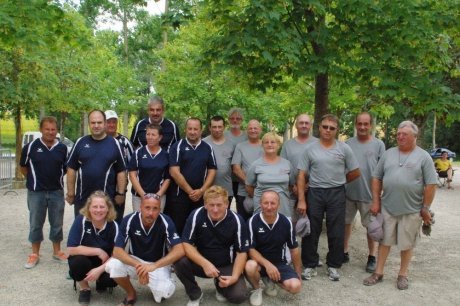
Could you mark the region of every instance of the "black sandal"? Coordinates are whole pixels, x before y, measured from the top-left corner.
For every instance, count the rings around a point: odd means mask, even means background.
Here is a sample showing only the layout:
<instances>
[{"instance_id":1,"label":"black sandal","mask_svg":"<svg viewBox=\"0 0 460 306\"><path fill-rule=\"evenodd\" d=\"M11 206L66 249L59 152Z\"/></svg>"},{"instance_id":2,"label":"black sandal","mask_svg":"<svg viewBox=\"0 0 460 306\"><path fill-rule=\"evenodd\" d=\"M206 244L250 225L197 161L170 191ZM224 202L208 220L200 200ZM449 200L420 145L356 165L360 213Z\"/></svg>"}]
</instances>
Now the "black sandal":
<instances>
[{"instance_id":1,"label":"black sandal","mask_svg":"<svg viewBox=\"0 0 460 306\"><path fill-rule=\"evenodd\" d=\"M123 301L119 304L117 305L120 306L134 306L134 304L135 304L137 300L135 299L129 300L125 297Z\"/></svg>"}]
</instances>

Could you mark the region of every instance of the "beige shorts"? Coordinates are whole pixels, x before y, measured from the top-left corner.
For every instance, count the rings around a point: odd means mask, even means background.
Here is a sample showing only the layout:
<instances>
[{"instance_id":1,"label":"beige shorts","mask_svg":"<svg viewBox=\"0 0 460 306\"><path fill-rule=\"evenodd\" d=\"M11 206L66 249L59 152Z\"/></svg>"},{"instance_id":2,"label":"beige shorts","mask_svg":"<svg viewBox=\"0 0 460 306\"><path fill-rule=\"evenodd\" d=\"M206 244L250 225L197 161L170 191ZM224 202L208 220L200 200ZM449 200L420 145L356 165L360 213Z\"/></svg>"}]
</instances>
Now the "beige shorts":
<instances>
[{"instance_id":1,"label":"beige shorts","mask_svg":"<svg viewBox=\"0 0 460 306\"><path fill-rule=\"evenodd\" d=\"M398 216L393 216L390 214L382 207L382 214L384 219L383 224L384 237L380 244L388 246L395 245L402 251L411 249L415 247L420 238L420 230L422 223L422 219L419 213L415 213L402 215Z\"/></svg>"},{"instance_id":2,"label":"beige shorts","mask_svg":"<svg viewBox=\"0 0 460 306\"><path fill-rule=\"evenodd\" d=\"M371 204L370 202L357 201L346 199L345 221L345 224L352 224L358 211L359 211L361 218L361 222L362 226L367 227L370 221L370 215L369 211Z\"/></svg>"}]
</instances>

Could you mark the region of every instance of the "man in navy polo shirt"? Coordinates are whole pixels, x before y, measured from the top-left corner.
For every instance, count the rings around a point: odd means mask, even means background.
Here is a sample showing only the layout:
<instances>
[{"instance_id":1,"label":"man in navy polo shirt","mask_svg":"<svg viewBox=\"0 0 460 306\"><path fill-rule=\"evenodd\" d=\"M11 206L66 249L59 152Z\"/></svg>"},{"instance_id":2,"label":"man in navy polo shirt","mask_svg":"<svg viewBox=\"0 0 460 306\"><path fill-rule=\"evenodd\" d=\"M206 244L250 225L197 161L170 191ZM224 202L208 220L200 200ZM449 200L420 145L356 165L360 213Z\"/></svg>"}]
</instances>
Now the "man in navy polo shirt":
<instances>
[{"instance_id":1,"label":"man in navy polo shirt","mask_svg":"<svg viewBox=\"0 0 460 306\"><path fill-rule=\"evenodd\" d=\"M133 145L137 148L146 145L146 126L151 123L159 125L162 127L163 137L160 143L161 146L164 150L169 151L170 147L176 142L180 139L180 135L179 130L176 124L172 121L164 117L165 108L163 99L158 96L153 96L148 100L147 110L149 117L141 120L134 126L131 136L131 141Z\"/></svg>"},{"instance_id":2,"label":"man in navy polo shirt","mask_svg":"<svg viewBox=\"0 0 460 306\"><path fill-rule=\"evenodd\" d=\"M216 290L216 299L221 302L242 303L247 299L247 287L242 273L246 262L249 243L247 236L247 228L242 217L229 209L228 194L226 190L219 186L213 186L204 193L204 206L197 209L191 213L187 221L182 237L186 256L175 263L175 271L177 276L183 284L189 299L188 306L199 306L203 294L195 279L196 276L214 279Z\"/></svg>"},{"instance_id":3,"label":"man in navy polo shirt","mask_svg":"<svg viewBox=\"0 0 460 306\"><path fill-rule=\"evenodd\" d=\"M106 265L106 271L127 293L122 305L135 305L137 294L129 278L138 278L141 285L148 285L156 302L160 303L162 299L171 297L175 290L175 283L171 276L170 265L185 255L183 245L172 221L169 217L160 213L160 197L155 194L147 194L142 198L140 210L124 217L113 251L113 256ZM124 251L129 241L129 252Z\"/></svg>"},{"instance_id":4,"label":"man in navy polo shirt","mask_svg":"<svg viewBox=\"0 0 460 306\"><path fill-rule=\"evenodd\" d=\"M250 304L257 306L262 305L262 290L259 283L261 276L266 286L264 290L265 294L272 296L277 296L276 282L281 287L291 293L298 293L301 289L301 282L300 280L302 269L299 249L295 234L294 228L290 220L285 216L278 212L280 201L279 195L274 191L265 191L262 195L260 203L261 205L261 212L251 217L248 221L250 244L249 255L251 259L247 261L245 268L245 273L248 280L255 290L251 293L250 300ZM286 254L286 244L289 249L294 267L294 269L287 263Z\"/></svg>"},{"instance_id":5,"label":"man in navy polo shirt","mask_svg":"<svg viewBox=\"0 0 460 306\"><path fill-rule=\"evenodd\" d=\"M63 177L66 171L65 162L67 155L67 147L56 139L57 131L57 120L53 117L44 117L40 123L40 130L42 137L36 139L23 147L20 161L21 171L23 175L27 177L27 187L28 191L27 198L30 225L29 240L32 244L32 252L29 256L28 260L24 267L28 269L35 267L39 260L40 245L43 240L43 227L46 217L47 209L50 226L50 232L49 237L53 244L53 258L59 261L66 262L66 255L61 251L60 244L63 239L63 230L62 232L64 209L65 206L63 188Z\"/></svg>"},{"instance_id":6,"label":"man in navy polo shirt","mask_svg":"<svg viewBox=\"0 0 460 306\"><path fill-rule=\"evenodd\" d=\"M170 174L173 179L168 190L165 212L172 218L177 228L179 233L182 233L187 217L193 209L203 206L203 192L212 185L215 177L217 168L216 161L212 147L207 143L201 140L202 124L200 120L196 118L191 118L186 121L186 138L175 143L171 148L169 154Z\"/></svg>"},{"instance_id":7,"label":"man in navy polo shirt","mask_svg":"<svg viewBox=\"0 0 460 306\"><path fill-rule=\"evenodd\" d=\"M66 199L69 204L74 205L74 213L76 217L91 193L97 190L103 190L114 201L115 207L124 203L127 180L125 171L126 167L121 149L118 141L112 137L108 136L106 132L106 120L105 113L100 110L92 110L88 116L91 135L84 136L78 139L72 149L67 162L67 194Z\"/></svg>"}]
</instances>

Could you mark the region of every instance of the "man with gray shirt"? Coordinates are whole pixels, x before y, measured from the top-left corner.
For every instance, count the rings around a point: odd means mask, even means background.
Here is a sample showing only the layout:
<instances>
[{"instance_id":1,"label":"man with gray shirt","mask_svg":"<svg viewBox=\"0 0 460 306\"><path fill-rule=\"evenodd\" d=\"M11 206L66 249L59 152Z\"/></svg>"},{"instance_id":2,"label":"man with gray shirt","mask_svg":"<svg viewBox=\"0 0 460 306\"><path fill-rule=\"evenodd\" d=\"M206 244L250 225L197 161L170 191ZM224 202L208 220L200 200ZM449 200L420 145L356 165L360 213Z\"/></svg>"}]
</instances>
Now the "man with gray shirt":
<instances>
[{"instance_id":1,"label":"man with gray shirt","mask_svg":"<svg viewBox=\"0 0 460 306\"><path fill-rule=\"evenodd\" d=\"M253 214L246 212L243 203L245 199L248 195L245 188L246 174L252 163L263 155L263 150L261 145L260 136L262 131L260 123L256 120L250 120L247 127L248 140L238 144L235 149L232 160L232 170L239 180L238 192L236 197L237 211L246 221Z\"/></svg>"},{"instance_id":2,"label":"man with gray shirt","mask_svg":"<svg viewBox=\"0 0 460 306\"><path fill-rule=\"evenodd\" d=\"M400 251L400 267L397 279L397 288L401 290L408 289L409 284L408 277L408 270L412 255L413 249L420 238L420 229L422 222L427 225L431 224L432 217L430 209L435 193L437 181L437 177L434 165L430 156L426 151L416 145L418 128L412 121L404 121L398 126L397 137L398 146L390 149L384 153L372 175L372 205L370 209L371 214L383 213L383 238L380 242L378 251L377 266L375 272L363 281L364 285L371 286L383 281L383 274L384 266L392 245L396 245Z\"/></svg>"},{"instance_id":3,"label":"man with gray shirt","mask_svg":"<svg viewBox=\"0 0 460 306\"><path fill-rule=\"evenodd\" d=\"M351 182L346 185L346 198L345 229L344 254L344 263L349 262L349 242L352 232L352 225L358 209L361 217L361 223L365 228L370 220L369 208L372 201L371 187L372 171L376 167L379 160L385 151L385 147L383 142L371 135L372 127L372 115L366 112L362 112L355 118L356 137L351 138L345 142L350 146L359 164L361 175L359 178ZM376 259L377 243L371 239L369 235L367 235L368 248L369 252L368 259L366 266L366 271L371 273L375 271Z\"/></svg>"},{"instance_id":4,"label":"man with gray shirt","mask_svg":"<svg viewBox=\"0 0 460 306\"><path fill-rule=\"evenodd\" d=\"M345 183L350 182L360 176L359 165L350 148L347 144L336 140L339 123L337 116L327 114L322 117L319 127L320 138L318 142L312 143L304 153L298 164L299 171L297 181L297 190L305 190L306 184L306 177L309 176L309 186L306 198L303 192L298 193L299 199L297 207L298 212L303 215L307 214L310 220L311 234L302 238L302 246L301 257L305 268L301 278L307 280L316 274L316 267L320 256L317 251L319 239L321 233L324 214L326 215L327 234L329 251L327 255L327 272L330 280L338 281L340 276L337 270L343 263L344 230L345 222Z\"/></svg>"},{"instance_id":5,"label":"man with gray shirt","mask_svg":"<svg viewBox=\"0 0 460 306\"><path fill-rule=\"evenodd\" d=\"M224 138L225 121L223 117L219 116L215 116L210 119L209 127L210 135L203 139L206 142L212 147L215 156L217 167L216 175L213 184L220 186L227 190L230 204L234 195L232 187L232 168L231 164L233 153L235 149L235 144L225 137Z\"/></svg>"}]
</instances>

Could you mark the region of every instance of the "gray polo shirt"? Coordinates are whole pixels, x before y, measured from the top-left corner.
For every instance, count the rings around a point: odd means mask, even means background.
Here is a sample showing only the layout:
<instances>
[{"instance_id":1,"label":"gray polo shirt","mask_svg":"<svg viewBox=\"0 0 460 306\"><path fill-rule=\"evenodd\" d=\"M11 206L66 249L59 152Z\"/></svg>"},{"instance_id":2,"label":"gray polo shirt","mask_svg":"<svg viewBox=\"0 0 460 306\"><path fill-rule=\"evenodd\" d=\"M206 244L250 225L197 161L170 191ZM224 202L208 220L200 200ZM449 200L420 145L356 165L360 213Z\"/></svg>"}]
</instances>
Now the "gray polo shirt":
<instances>
[{"instance_id":1,"label":"gray polo shirt","mask_svg":"<svg viewBox=\"0 0 460 306\"><path fill-rule=\"evenodd\" d=\"M376 167L378 162L385 151L385 146L383 142L377 138L373 137L368 141L364 143L360 142L356 136L346 141L352 150L355 156L358 161L361 175L356 179L346 185L346 194L347 198L354 201L358 201L370 203L372 200L371 186L372 174L373 169Z\"/></svg>"},{"instance_id":2,"label":"gray polo shirt","mask_svg":"<svg viewBox=\"0 0 460 306\"><path fill-rule=\"evenodd\" d=\"M289 186L295 184L295 179L294 168L288 160L282 158L276 163L272 164L266 162L262 157L253 162L247 173L246 184L255 187L254 194L254 214L260 212L260 199L264 191L271 190L277 192L280 198L280 203L279 212L288 217L292 217L292 209L289 204Z\"/></svg>"},{"instance_id":3,"label":"gray polo shirt","mask_svg":"<svg viewBox=\"0 0 460 306\"><path fill-rule=\"evenodd\" d=\"M407 154L401 154L398 147L391 148L384 153L373 173L373 177L381 180L383 184L382 205L391 215L396 216L405 214L418 213L423 205L423 199L424 189L426 185L437 184L437 177L435 168L432 160L429 154L418 146L413 151Z\"/></svg>"},{"instance_id":4,"label":"gray polo shirt","mask_svg":"<svg viewBox=\"0 0 460 306\"><path fill-rule=\"evenodd\" d=\"M303 154L299 161L298 168L300 170L306 171L307 175L309 175L309 187L314 188L333 188L341 186L346 183L346 173L359 168L359 165L350 147L343 142L336 140L334 145L328 149L324 148L319 141L311 143Z\"/></svg>"},{"instance_id":5,"label":"gray polo shirt","mask_svg":"<svg viewBox=\"0 0 460 306\"><path fill-rule=\"evenodd\" d=\"M240 165L244 173L246 174L248 170L252 163L263 155L263 150L261 145L250 145L249 141L245 141L238 144L235 149L232 160L232 165ZM237 195L242 196L248 196L246 191L244 182L239 182L238 191Z\"/></svg>"},{"instance_id":6,"label":"gray polo shirt","mask_svg":"<svg viewBox=\"0 0 460 306\"><path fill-rule=\"evenodd\" d=\"M231 162L232 158L235 147L234 143L227 139L221 144L217 144L213 142L211 136L208 136L202 140L206 141L212 147L216 159L217 169L216 176L214 181L214 185L218 185L226 189L229 196L233 196L232 184L231 173L232 175Z\"/></svg>"},{"instance_id":7,"label":"gray polo shirt","mask_svg":"<svg viewBox=\"0 0 460 306\"><path fill-rule=\"evenodd\" d=\"M230 130L226 130L225 132L224 130L224 137L229 140L233 142L235 145L235 146L239 143L244 142L242 141L247 141L248 139L247 133L244 131L243 130L240 136L234 136L231 132Z\"/></svg>"},{"instance_id":8,"label":"gray polo shirt","mask_svg":"<svg viewBox=\"0 0 460 306\"><path fill-rule=\"evenodd\" d=\"M319 141L317 140L319 139L315 137L311 135L305 143L301 143L299 142L294 138L288 140L283 144L280 156L290 161L293 166L294 166L295 170L295 174L296 176L298 172L297 168L299 160L306 147L313 142Z\"/></svg>"}]
</instances>

